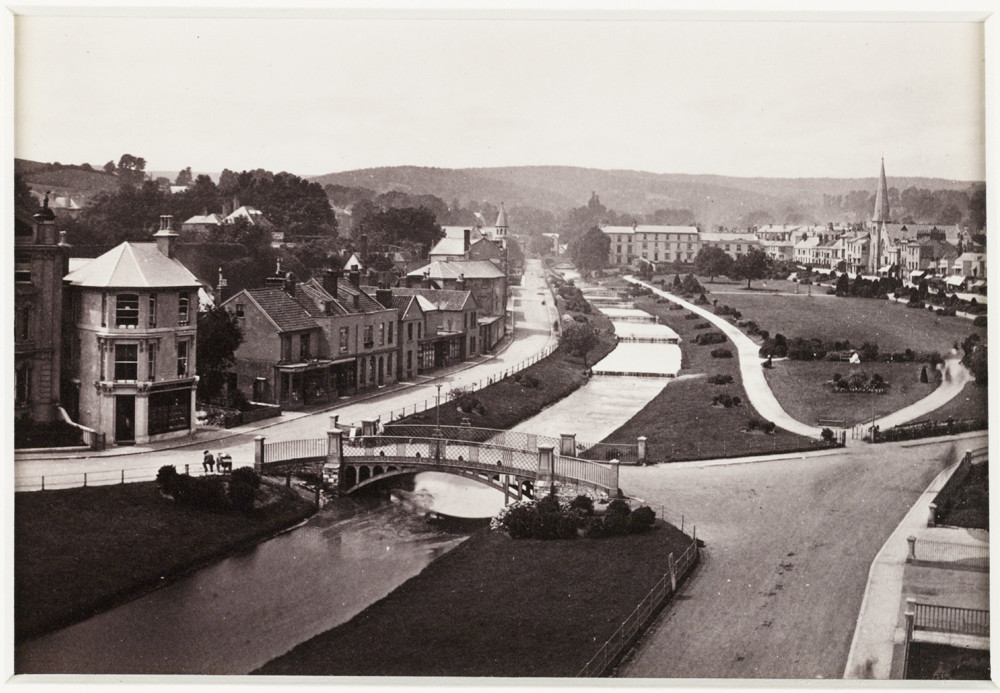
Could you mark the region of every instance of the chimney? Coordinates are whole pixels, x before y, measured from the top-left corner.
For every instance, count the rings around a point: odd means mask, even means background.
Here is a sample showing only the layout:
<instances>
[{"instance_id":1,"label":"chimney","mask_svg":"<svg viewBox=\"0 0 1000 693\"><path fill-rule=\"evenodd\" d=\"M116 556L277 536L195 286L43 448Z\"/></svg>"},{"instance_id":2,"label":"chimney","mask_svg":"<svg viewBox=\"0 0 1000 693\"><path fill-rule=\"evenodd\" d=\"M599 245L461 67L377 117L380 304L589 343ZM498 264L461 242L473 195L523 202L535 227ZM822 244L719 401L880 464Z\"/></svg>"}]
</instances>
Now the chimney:
<instances>
[{"instance_id":1,"label":"chimney","mask_svg":"<svg viewBox=\"0 0 1000 693\"><path fill-rule=\"evenodd\" d=\"M461 291L465 291L465 280L464 273L461 273L456 281L456 289Z\"/></svg>"},{"instance_id":2,"label":"chimney","mask_svg":"<svg viewBox=\"0 0 1000 693\"><path fill-rule=\"evenodd\" d=\"M360 269L352 269L349 273L349 280L352 286L356 289L360 287Z\"/></svg>"},{"instance_id":3,"label":"chimney","mask_svg":"<svg viewBox=\"0 0 1000 693\"><path fill-rule=\"evenodd\" d=\"M215 305L218 306L222 304L223 300L223 290L227 287L228 283L222 272L222 268L221 265L218 269L218 277L215 294Z\"/></svg>"},{"instance_id":4,"label":"chimney","mask_svg":"<svg viewBox=\"0 0 1000 693\"><path fill-rule=\"evenodd\" d=\"M385 308L389 309L392 308L392 290L387 288L378 288L376 291L376 301Z\"/></svg>"},{"instance_id":5,"label":"chimney","mask_svg":"<svg viewBox=\"0 0 1000 693\"><path fill-rule=\"evenodd\" d=\"M338 284L340 276L340 270L327 269L323 271L323 287L334 299L338 299Z\"/></svg>"},{"instance_id":6,"label":"chimney","mask_svg":"<svg viewBox=\"0 0 1000 693\"><path fill-rule=\"evenodd\" d=\"M284 284L285 278L281 271L281 260L279 256L276 260L276 271L274 275L265 278L265 287L282 287Z\"/></svg>"},{"instance_id":7,"label":"chimney","mask_svg":"<svg viewBox=\"0 0 1000 693\"><path fill-rule=\"evenodd\" d=\"M463 252L465 256L465 259L469 259L468 254L471 246L470 241L471 229L464 229L463 233L464 237Z\"/></svg>"},{"instance_id":8,"label":"chimney","mask_svg":"<svg viewBox=\"0 0 1000 693\"><path fill-rule=\"evenodd\" d=\"M425 288L431 288L430 271L426 269L423 275L423 279L422 286Z\"/></svg>"},{"instance_id":9,"label":"chimney","mask_svg":"<svg viewBox=\"0 0 1000 693\"><path fill-rule=\"evenodd\" d=\"M360 311L360 292L357 293L353 294L353 306L355 311Z\"/></svg>"},{"instance_id":10,"label":"chimney","mask_svg":"<svg viewBox=\"0 0 1000 693\"><path fill-rule=\"evenodd\" d=\"M283 288L286 293L291 296L294 296L295 292L296 282L296 278L294 272L288 272L285 277L283 283Z\"/></svg>"},{"instance_id":11,"label":"chimney","mask_svg":"<svg viewBox=\"0 0 1000 693\"><path fill-rule=\"evenodd\" d=\"M45 193L42 209L32 216L35 223L35 242L39 244L51 244L55 241L52 235L54 228L55 215L49 207L49 192Z\"/></svg>"},{"instance_id":12,"label":"chimney","mask_svg":"<svg viewBox=\"0 0 1000 693\"><path fill-rule=\"evenodd\" d=\"M175 239L179 236L171 230L172 215L160 215L160 228L154 235L157 244L158 250L169 258L174 258L174 245Z\"/></svg>"}]
</instances>

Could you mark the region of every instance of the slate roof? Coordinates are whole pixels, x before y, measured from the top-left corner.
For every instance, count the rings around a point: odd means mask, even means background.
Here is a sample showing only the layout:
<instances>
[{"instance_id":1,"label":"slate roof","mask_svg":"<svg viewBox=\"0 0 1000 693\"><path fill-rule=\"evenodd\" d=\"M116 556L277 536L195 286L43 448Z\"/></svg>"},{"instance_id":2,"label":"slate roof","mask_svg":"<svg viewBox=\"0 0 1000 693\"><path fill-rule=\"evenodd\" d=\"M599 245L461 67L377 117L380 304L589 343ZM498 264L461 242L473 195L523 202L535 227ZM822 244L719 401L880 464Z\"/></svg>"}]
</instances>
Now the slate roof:
<instances>
[{"instance_id":1,"label":"slate roof","mask_svg":"<svg viewBox=\"0 0 1000 693\"><path fill-rule=\"evenodd\" d=\"M196 215L181 223L186 224L222 225L222 219L220 215L212 213L214 214L202 215Z\"/></svg>"},{"instance_id":2,"label":"slate roof","mask_svg":"<svg viewBox=\"0 0 1000 693\"><path fill-rule=\"evenodd\" d=\"M690 234L696 235L700 233L697 228L693 226L650 225L640 225L634 226L601 226L601 231L605 233L622 234L649 233L667 233Z\"/></svg>"},{"instance_id":3,"label":"slate roof","mask_svg":"<svg viewBox=\"0 0 1000 693\"><path fill-rule=\"evenodd\" d=\"M348 281L341 278L338 282L338 295L335 299L322 285L317 279L313 278L306 282L298 284L296 288L297 299L299 292L303 294L302 302L311 301L321 315L334 314L338 315L377 312L387 310L376 301L371 295L362 289L357 289ZM324 303L329 303L333 307L331 313L324 313L319 305ZM353 295L358 295L358 309L354 308Z\"/></svg>"},{"instance_id":4,"label":"slate roof","mask_svg":"<svg viewBox=\"0 0 1000 693\"><path fill-rule=\"evenodd\" d=\"M449 279L459 279L463 273L466 279L501 278L506 275L491 262L486 260L457 260L455 261L433 261L408 273L412 277L422 277L429 269L429 276L432 280Z\"/></svg>"},{"instance_id":5,"label":"slate roof","mask_svg":"<svg viewBox=\"0 0 1000 693\"><path fill-rule=\"evenodd\" d=\"M66 275L64 279L76 286L110 288L173 288L196 287L200 285L199 280L178 259L168 257L160 251L156 243L142 243L124 242Z\"/></svg>"},{"instance_id":6,"label":"slate roof","mask_svg":"<svg viewBox=\"0 0 1000 693\"><path fill-rule=\"evenodd\" d=\"M473 307L477 307L474 297L470 291L447 290L420 288L397 288L393 289L394 295L419 297L430 303L433 309L445 311L463 311L468 302L472 301ZM420 305L423 309L427 310L421 301Z\"/></svg>"},{"instance_id":7,"label":"slate roof","mask_svg":"<svg viewBox=\"0 0 1000 693\"><path fill-rule=\"evenodd\" d=\"M243 292L255 303L276 326L282 332L315 329L319 326L302 305L279 287L266 287L262 288L247 289Z\"/></svg>"},{"instance_id":8,"label":"slate roof","mask_svg":"<svg viewBox=\"0 0 1000 693\"><path fill-rule=\"evenodd\" d=\"M437 255L464 256L465 249L464 246L464 237L457 238L445 237L437 242L428 255L432 256Z\"/></svg>"}]
</instances>

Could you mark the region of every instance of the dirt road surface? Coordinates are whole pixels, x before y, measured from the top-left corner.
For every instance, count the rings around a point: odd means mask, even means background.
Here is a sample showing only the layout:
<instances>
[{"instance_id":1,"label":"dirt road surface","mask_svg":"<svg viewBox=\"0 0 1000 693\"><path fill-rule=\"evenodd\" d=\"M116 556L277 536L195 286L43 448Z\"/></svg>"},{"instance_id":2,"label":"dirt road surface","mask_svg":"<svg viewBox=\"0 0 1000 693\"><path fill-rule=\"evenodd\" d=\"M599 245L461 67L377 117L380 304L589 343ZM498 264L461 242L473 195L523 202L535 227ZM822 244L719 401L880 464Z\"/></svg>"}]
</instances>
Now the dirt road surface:
<instances>
[{"instance_id":1,"label":"dirt road surface","mask_svg":"<svg viewBox=\"0 0 1000 693\"><path fill-rule=\"evenodd\" d=\"M618 672L620 676L651 678L838 678L842 677L871 563L879 549L930 481L973 441L855 447L831 456L717 466L695 463L621 469L623 490L672 516L685 515L688 530L695 523L698 537L706 542L701 564Z\"/></svg>"}]
</instances>

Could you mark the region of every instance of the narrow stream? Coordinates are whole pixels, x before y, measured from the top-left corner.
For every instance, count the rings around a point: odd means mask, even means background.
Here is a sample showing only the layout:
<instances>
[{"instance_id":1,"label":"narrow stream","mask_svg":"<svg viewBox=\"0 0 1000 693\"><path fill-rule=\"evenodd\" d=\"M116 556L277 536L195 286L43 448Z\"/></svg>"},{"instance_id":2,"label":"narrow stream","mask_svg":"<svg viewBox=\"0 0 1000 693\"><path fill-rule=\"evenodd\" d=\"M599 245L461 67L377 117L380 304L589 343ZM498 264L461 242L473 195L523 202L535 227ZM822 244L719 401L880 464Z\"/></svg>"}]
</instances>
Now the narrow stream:
<instances>
[{"instance_id":1,"label":"narrow stream","mask_svg":"<svg viewBox=\"0 0 1000 693\"><path fill-rule=\"evenodd\" d=\"M419 572L435 558L461 543L468 535L458 530L445 531L425 518L431 512L463 517L489 517L503 506L503 495L493 489L447 475L430 473L415 476L414 490L393 492L392 499L337 499L299 528L212 565L163 588L90 619L19 646L15 652L15 673L136 674L246 674L305 640L345 622Z\"/></svg>"}]
</instances>

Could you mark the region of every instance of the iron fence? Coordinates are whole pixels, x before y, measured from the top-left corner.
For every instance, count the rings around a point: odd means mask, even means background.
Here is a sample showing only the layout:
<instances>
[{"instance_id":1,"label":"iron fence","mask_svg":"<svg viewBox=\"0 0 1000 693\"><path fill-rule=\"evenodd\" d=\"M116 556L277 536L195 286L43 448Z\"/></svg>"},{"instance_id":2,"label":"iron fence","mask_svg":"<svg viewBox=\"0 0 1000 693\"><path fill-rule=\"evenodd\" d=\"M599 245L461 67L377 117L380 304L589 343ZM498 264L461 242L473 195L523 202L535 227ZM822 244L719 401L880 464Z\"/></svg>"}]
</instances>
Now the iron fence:
<instances>
[{"instance_id":1,"label":"iron fence","mask_svg":"<svg viewBox=\"0 0 1000 693\"><path fill-rule=\"evenodd\" d=\"M553 462L553 475L558 480L565 480L579 482L595 487L604 489L613 494L618 490L618 466L614 464L602 464L580 459L555 455Z\"/></svg>"},{"instance_id":2,"label":"iron fence","mask_svg":"<svg viewBox=\"0 0 1000 693\"><path fill-rule=\"evenodd\" d=\"M690 570L698 560L697 540L693 539L691 543L676 561L673 577L670 573L665 574L621 625L577 674L577 677L598 677L606 673L610 667L614 664L640 631L644 628L667 598L674 593L675 586Z\"/></svg>"},{"instance_id":3,"label":"iron fence","mask_svg":"<svg viewBox=\"0 0 1000 693\"><path fill-rule=\"evenodd\" d=\"M917 602L913 602L914 612L914 630L920 630L960 634L985 637L989 637L990 625L990 612L986 610L936 605Z\"/></svg>"},{"instance_id":4,"label":"iron fence","mask_svg":"<svg viewBox=\"0 0 1000 693\"><path fill-rule=\"evenodd\" d=\"M622 464L639 464L637 443L595 443L577 442L576 447L576 457L583 459L609 462L615 460Z\"/></svg>"},{"instance_id":5,"label":"iron fence","mask_svg":"<svg viewBox=\"0 0 1000 693\"><path fill-rule=\"evenodd\" d=\"M313 458L326 457L328 453L328 437L314 439L290 440L263 443L263 463L270 463Z\"/></svg>"},{"instance_id":6,"label":"iron fence","mask_svg":"<svg viewBox=\"0 0 1000 693\"><path fill-rule=\"evenodd\" d=\"M93 486L100 486L149 481L155 480L158 471L163 465L136 467L113 469L94 469L52 474L14 477L14 492L20 492L55 490ZM194 476L209 475L200 462L196 464L185 464L180 472Z\"/></svg>"},{"instance_id":7,"label":"iron fence","mask_svg":"<svg viewBox=\"0 0 1000 693\"><path fill-rule=\"evenodd\" d=\"M975 544L959 544L951 542L917 539L914 543L914 559L920 561L955 564L989 571L990 562L989 543Z\"/></svg>"}]
</instances>

